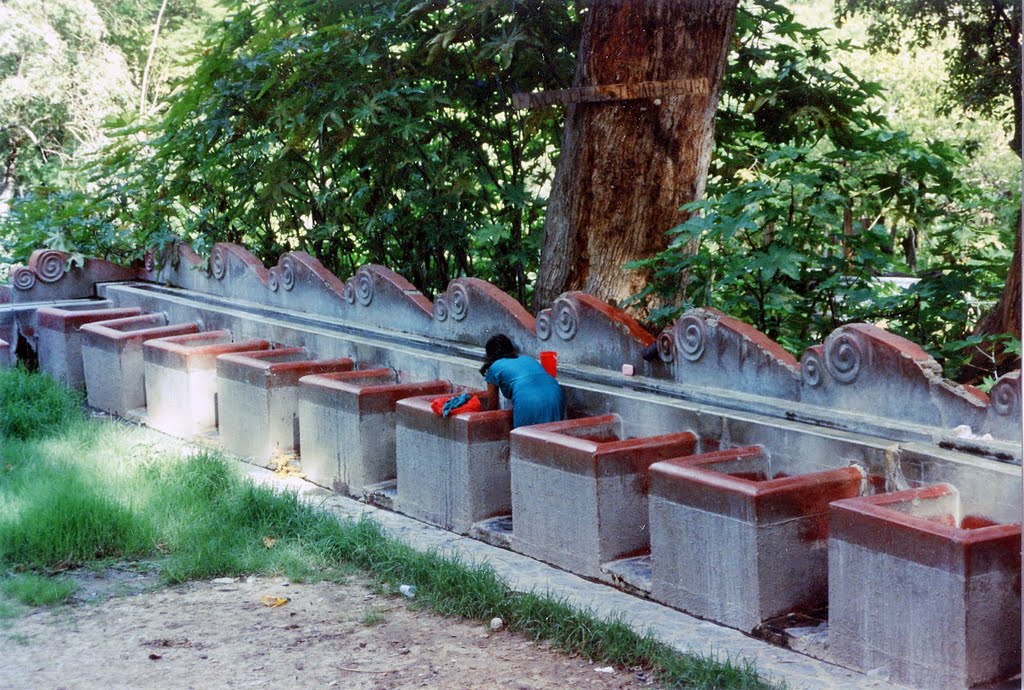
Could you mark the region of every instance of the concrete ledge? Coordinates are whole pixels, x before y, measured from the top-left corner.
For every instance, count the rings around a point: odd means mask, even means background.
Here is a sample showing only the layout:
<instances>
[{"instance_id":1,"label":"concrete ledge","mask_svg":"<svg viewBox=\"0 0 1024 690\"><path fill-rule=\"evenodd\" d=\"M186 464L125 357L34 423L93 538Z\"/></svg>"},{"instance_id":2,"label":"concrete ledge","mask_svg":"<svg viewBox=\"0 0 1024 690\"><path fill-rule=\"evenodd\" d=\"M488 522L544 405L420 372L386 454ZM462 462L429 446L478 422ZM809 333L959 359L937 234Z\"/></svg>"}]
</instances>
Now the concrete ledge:
<instances>
[{"instance_id":1,"label":"concrete ledge","mask_svg":"<svg viewBox=\"0 0 1024 690\"><path fill-rule=\"evenodd\" d=\"M85 324L122 318L141 314L140 308L101 308L96 302L60 307L41 307L36 312L37 353L41 370L74 389L85 389L85 378L82 360L80 328Z\"/></svg>"},{"instance_id":2,"label":"concrete ledge","mask_svg":"<svg viewBox=\"0 0 1024 690\"><path fill-rule=\"evenodd\" d=\"M651 466L650 516L652 563L652 599L747 632L768 618L793 612L814 610L827 602L828 504L834 500L858 496L864 476L860 470L850 467L790 476L790 463L769 457L760 447L745 447L656 463Z\"/></svg>"},{"instance_id":3,"label":"concrete ledge","mask_svg":"<svg viewBox=\"0 0 1024 690\"><path fill-rule=\"evenodd\" d=\"M277 454L287 455L300 452L300 437L298 407L298 381L304 376L351 370L355 364L348 358L314 360L304 348L282 348L278 349L220 355L216 360L220 440L230 451L265 463Z\"/></svg>"},{"instance_id":4,"label":"concrete ledge","mask_svg":"<svg viewBox=\"0 0 1024 690\"><path fill-rule=\"evenodd\" d=\"M1020 671L1021 656L1020 577L1021 528L1019 524L994 524L963 506L956 489L946 483L893 493L839 501L831 505L829 552L829 645L837 662L865 672L878 671L895 681L922 688L964 687L1013 676Z\"/></svg>"},{"instance_id":5,"label":"concrete ledge","mask_svg":"<svg viewBox=\"0 0 1024 690\"><path fill-rule=\"evenodd\" d=\"M389 368L373 369L306 376L299 380L299 416L302 433L302 468L308 479L318 484L349 495L360 496L366 487L395 479L397 475L395 438L396 404L403 398L420 395L439 395L450 391L450 383L443 381L399 382L397 374Z\"/></svg>"},{"instance_id":6,"label":"concrete ledge","mask_svg":"<svg viewBox=\"0 0 1024 690\"><path fill-rule=\"evenodd\" d=\"M396 456L398 487L397 510L418 519L465 535L474 523L511 512L508 446L512 423L512 410L487 410L463 413L446 418L437 416L430 407L436 395L403 399L397 403ZM479 395L486 406L484 391L469 391Z\"/></svg>"},{"instance_id":7,"label":"concrete ledge","mask_svg":"<svg viewBox=\"0 0 1024 690\"><path fill-rule=\"evenodd\" d=\"M271 346L267 340L249 340L233 343L231 334L227 329L174 336L146 341L143 347L149 425L167 433L187 438L217 429L217 390L216 357L226 353L266 350Z\"/></svg>"},{"instance_id":8,"label":"concrete ledge","mask_svg":"<svg viewBox=\"0 0 1024 690\"><path fill-rule=\"evenodd\" d=\"M139 315L84 324L81 328L83 368L89 405L123 417L128 411L146 406L144 366L142 347L144 340L197 332L199 327L194 323L168 324L166 314L158 313Z\"/></svg>"},{"instance_id":9,"label":"concrete ledge","mask_svg":"<svg viewBox=\"0 0 1024 690\"><path fill-rule=\"evenodd\" d=\"M649 549L647 486L649 466L658 461L693 453L697 445L697 438L689 432L630 439L625 437L622 420L616 414L517 428L511 434L511 464L513 531L512 549L588 577L602 578L600 564L645 552Z\"/></svg>"}]
</instances>

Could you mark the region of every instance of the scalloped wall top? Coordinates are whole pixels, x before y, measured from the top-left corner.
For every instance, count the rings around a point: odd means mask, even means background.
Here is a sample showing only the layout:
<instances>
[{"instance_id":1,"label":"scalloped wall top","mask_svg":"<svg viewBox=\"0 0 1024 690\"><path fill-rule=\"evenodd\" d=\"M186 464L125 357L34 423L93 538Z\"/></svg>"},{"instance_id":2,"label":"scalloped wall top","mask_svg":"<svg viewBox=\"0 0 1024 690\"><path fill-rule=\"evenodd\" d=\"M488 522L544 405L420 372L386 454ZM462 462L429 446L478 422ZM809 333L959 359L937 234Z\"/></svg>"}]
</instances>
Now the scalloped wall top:
<instances>
[{"instance_id":1,"label":"scalloped wall top","mask_svg":"<svg viewBox=\"0 0 1024 690\"><path fill-rule=\"evenodd\" d=\"M1005 374L994 386L992 400L979 390L943 379L939 365L918 345L870 324L851 324L840 328L802 354L800 363L768 336L747 324L713 309L691 309L656 339L628 314L582 291L565 293L534 319L516 300L488 282L475 278L457 278L432 303L402 276L381 265L366 264L343 282L312 256L300 251L286 253L269 269L243 247L230 243L216 243L207 262L184 242L169 246L157 267L149 255L144 265L128 269L103 260L87 259L82 267L68 267L68 254L48 249L34 251L27 266L13 269L9 287L0 285L0 303L18 303L94 296L97 282L149 279L238 302L312 314L330 320L480 347L495 333L505 332L524 353L535 355L544 350L556 350L560 365L595 367L615 372L629 364L637 374L674 380L679 384L811 405L844 413L855 413L950 429L962 424L1007 439L1019 439L1020 373ZM657 358L652 363L642 358L649 346L657 341Z\"/></svg>"}]
</instances>

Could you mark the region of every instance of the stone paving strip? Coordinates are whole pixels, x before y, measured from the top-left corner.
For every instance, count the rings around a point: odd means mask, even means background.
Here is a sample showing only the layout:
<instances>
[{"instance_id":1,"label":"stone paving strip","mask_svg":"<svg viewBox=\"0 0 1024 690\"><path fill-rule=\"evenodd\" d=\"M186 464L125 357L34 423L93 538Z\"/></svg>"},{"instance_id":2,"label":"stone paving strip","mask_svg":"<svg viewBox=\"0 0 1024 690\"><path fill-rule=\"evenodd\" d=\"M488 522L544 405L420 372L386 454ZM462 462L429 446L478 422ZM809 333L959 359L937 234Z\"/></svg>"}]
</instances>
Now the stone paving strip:
<instances>
[{"instance_id":1,"label":"stone paving strip","mask_svg":"<svg viewBox=\"0 0 1024 690\"><path fill-rule=\"evenodd\" d=\"M721 659L746 660L754 664L763 677L775 682L786 682L792 690L848 690L852 688L876 688L881 690L901 687L787 650L747 636L736 630L710 623L658 604L582 578L519 554L425 524L411 518L335 494L296 477L280 479L267 469L244 465L255 482L297 492L305 502L319 507L340 518L352 520L368 517L379 523L390 535L420 550L434 550L444 555L457 556L467 563L487 563L516 591L548 593L580 608L590 608L597 617L620 617L638 633L650 630L655 637L679 652L713 656Z\"/></svg>"}]
</instances>

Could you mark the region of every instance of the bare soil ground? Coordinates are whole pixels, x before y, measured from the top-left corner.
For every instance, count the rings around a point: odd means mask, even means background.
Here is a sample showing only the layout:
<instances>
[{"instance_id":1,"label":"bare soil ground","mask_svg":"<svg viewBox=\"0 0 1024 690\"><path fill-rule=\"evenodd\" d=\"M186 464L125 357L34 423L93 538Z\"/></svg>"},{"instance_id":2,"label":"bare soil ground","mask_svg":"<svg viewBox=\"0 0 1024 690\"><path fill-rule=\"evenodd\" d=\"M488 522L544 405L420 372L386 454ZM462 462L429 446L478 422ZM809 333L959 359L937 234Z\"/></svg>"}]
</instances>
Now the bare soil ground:
<instances>
[{"instance_id":1,"label":"bare soil ground","mask_svg":"<svg viewBox=\"0 0 1024 690\"><path fill-rule=\"evenodd\" d=\"M37 610L17 618L0 621L0 688L36 689L141 688L514 688L518 689L579 688L615 689L649 687L649 682L640 669L612 669L554 652L543 645L476 622L444 618L416 608L413 600L379 593L358 575L343 583L297 584L276 577L198 582L171 588L153 589L154 577L113 569L96 574L81 573L79 600L72 604Z\"/></svg>"}]
</instances>

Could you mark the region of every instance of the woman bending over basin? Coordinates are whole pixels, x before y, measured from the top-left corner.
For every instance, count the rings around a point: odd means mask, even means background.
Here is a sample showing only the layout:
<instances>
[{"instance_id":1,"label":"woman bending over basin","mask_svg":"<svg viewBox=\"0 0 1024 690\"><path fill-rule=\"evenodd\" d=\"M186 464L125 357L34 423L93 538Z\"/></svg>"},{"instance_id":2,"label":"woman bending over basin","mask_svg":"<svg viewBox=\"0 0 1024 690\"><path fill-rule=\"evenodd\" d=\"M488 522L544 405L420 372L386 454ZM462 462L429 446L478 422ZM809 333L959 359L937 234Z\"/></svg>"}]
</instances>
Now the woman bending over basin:
<instances>
[{"instance_id":1,"label":"woman bending over basin","mask_svg":"<svg viewBox=\"0 0 1024 690\"><path fill-rule=\"evenodd\" d=\"M485 347L485 359L480 371L488 385L488 394L493 408L497 408L498 390L513 403L513 428L562 420L564 416L564 397L559 383L534 358L519 355L511 340L505 334L497 334L488 340Z\"/></svg>"}]
</instances>

